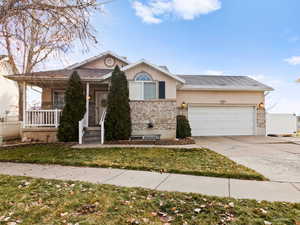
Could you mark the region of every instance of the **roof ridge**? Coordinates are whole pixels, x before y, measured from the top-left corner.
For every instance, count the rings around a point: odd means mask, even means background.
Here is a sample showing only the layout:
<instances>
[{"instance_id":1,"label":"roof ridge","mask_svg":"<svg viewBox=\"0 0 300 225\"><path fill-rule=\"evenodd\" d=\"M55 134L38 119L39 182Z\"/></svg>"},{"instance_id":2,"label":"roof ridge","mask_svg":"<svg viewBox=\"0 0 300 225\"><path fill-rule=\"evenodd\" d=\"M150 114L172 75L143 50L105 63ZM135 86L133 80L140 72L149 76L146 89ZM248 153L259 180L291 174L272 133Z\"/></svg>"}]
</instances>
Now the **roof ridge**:
<instances>
[{"instance_id":1,"label":"roof ridge","mask_svg":"<svg viewBox=\"0 0 300 225\"><path fill-rule=\"evenodd\" d=\"M176 74L174 75L181 76L203 76L218 77L250 77L247 75L216 75L200 74Z\"/></svg>"}]
</instances>

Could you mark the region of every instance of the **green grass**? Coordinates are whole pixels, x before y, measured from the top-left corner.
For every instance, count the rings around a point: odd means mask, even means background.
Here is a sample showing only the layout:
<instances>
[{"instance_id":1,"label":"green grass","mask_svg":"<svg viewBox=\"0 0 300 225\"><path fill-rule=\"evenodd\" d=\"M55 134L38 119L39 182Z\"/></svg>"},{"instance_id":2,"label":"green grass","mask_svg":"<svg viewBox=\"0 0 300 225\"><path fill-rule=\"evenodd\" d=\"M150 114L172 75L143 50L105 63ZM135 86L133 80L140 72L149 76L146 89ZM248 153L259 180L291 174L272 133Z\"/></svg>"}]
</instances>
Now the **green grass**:
<instances>
[{"instance_id":1,"label":"green grass","mask_svg":"<svg viewBox=\"0 0 300 225\"><path fill-rule=\"evenodd\" d=\"M285 203L281 202L272 203L263 201L261 203L254 200L238 200L227 198L210 197L197 194L180 193L170 192L162 192L137 188L125 188L108 185L98 185L79 182L69 182L8 176L0 175L0 224L13 224L15 223L25 225L41 224L90 225L113 225L142 224L162 225L166 224L175 225L209 225L213 224L252 225L264 225L270 223L274 225L295 225L297 221L300 221L300 204Z\"/></svg>"},{"instance_id":2,"label":"green grass","mask_svg":"<svg viewBox=\"0 0 300 225\"><path fill-rule=\"evenodd\" d=\"M238 164L227 158L219 154L207 149L177 149L155 148L110 148L88 149L73 149L64 145L29 145L31 146L18 147L10 149L0 149L0 161L36 163L45 164L54 164L80 166L101 167L107 167L140 170L156 171L207 176L259 180L267 180L262 175L253 170Z\"/></svg>"}]
</instances>

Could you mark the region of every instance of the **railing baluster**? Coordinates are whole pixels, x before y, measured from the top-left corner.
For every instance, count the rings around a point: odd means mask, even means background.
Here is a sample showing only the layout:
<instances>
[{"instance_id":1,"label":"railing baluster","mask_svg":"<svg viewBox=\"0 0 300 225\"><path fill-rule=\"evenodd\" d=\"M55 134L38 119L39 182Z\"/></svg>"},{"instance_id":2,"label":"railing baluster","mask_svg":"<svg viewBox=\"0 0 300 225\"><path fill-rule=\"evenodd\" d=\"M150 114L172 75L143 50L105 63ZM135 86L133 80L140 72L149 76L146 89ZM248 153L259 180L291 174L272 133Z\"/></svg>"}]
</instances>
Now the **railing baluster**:
<instances>
[{"instance_id":1,"label":"railing baluster","mask_svg":"<svg viewBox=\"0 0 300 225\"><path fill-rule=\"evenodd\" d=\"M24 120L24 127L53 127L57 128L59 126L60 122L60 118L62 114L62 110L54 109L56 110L27 110L25 111Z\"/></svg>"}]
</instances>

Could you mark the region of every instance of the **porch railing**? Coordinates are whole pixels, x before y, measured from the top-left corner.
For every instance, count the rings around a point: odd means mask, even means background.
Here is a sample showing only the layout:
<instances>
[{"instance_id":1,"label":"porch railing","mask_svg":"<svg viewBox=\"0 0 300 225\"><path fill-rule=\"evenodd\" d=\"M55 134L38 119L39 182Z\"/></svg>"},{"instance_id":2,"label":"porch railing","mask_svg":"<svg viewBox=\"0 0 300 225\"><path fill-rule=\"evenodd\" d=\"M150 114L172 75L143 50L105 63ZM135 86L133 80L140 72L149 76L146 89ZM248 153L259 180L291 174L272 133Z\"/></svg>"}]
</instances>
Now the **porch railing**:
<instances>
[{"instance_id":1,"label":"porch railing","mask_svg":"<svg viewBox=\"0 0 300 225\"><path fill-rule=\"evenodd\" d=\"M34 127L51 127L58 128L58 127L60 123L60 119L62 112L62 110L57 109L53 110L26 110L25 113L23 128Z\"/></svg>"}]
</instances>

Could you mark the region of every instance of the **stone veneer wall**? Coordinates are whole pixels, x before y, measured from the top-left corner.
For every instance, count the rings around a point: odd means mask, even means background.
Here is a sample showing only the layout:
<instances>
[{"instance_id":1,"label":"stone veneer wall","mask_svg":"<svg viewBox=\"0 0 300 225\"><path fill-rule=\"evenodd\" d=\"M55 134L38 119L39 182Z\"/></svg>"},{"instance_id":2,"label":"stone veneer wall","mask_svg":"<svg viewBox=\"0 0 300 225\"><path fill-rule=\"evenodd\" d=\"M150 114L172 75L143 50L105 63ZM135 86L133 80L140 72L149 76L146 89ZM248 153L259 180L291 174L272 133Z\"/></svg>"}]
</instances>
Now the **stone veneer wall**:
<instances>
[{"instance_id":1,"label":"stone veneer wall","mask_svg":"<svg viewBox=\"0 0 300 225\"><path fill-rule=\"evenodd\" d=\"M145 101L131 101L130 104L131 108L132 130L132 135L155 135L160 134L162 139L172 139L176 138L176 117L177 115L176 100L149 100ZM152 122L154 126L153 128L148 128L149 122Z\"/></svg>"},{"instance_id":2,"label":"stone veneer wall","mask_svg":"<svg viewBox=\"0 0 300 225\"><path fill-rule=\"evenodd\" d=\"M266 113L265 109L256 109L257 111L257 119L256 117L257 121L257 131L256 135L266 135Z\"/></svg>"},{"instance_id":3,"label":"stone veneer wall","mask_svg":"<svg viewBox=\"0 0 300 225\"><path fill-rule=\"evenodd\" d=\"M57 142L57 128L23 128L21 132L22 140L22 141L27 142L35 141L51 143Z\"/></svg>"}]
</instances>

